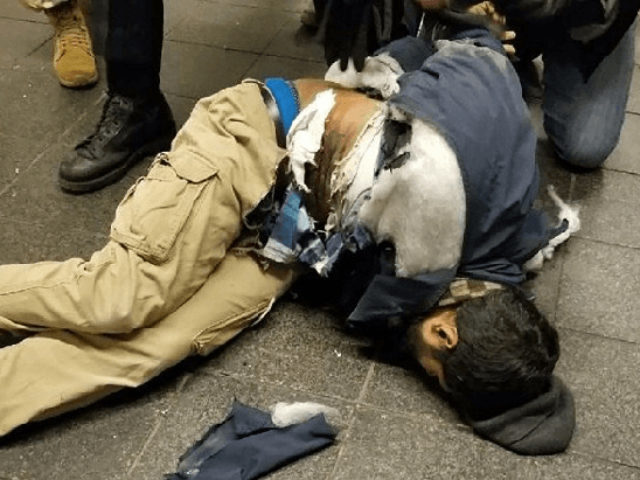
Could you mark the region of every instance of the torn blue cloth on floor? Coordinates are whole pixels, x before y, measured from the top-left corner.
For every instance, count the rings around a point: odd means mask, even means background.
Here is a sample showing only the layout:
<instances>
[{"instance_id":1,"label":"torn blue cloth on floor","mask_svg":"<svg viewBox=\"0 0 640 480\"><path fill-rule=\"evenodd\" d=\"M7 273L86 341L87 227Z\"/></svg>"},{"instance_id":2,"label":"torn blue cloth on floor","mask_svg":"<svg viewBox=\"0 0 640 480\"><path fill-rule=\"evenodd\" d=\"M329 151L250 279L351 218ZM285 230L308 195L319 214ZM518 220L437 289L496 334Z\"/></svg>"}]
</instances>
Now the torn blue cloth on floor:
<instances>
[{"instance_id":1,"label":"torn blue cloth on floor","mask_svg":"<svg viewBox=\"0 0 640 480\"><path fill-rule=\"evenodd\" d=\"M202 438L181 457L177 472L166 476L166 480L248 480L255 479L291 462L330 445L334 442L336 433L321 413L302 423L280 428L273 424L270 413L247 406L236 401L228 417L221 423L212 427Z\"/></svg>"}]
</instances>

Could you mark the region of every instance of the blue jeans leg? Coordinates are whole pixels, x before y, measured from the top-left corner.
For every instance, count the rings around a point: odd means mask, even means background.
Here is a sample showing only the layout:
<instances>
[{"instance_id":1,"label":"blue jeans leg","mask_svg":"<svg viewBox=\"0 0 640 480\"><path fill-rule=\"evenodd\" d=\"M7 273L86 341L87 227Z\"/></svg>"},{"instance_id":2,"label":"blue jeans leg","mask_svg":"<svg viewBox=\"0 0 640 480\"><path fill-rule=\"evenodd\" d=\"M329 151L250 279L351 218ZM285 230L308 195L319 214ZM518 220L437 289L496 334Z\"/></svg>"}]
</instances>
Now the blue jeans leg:
<instances>
[{"instance_id":1,"label":"blue jeans leg","mask_svg":"<svg viewBox=\"0 0 640 480\"><path fill-rule=\"evenodd\" d=\"M560 158L570 164L585 168L600 167L618 143L628 97L634 65L635 27L634 23L618 45L602 62L586 82L579 70L577 45L572 41L568 40L552 51L543 53L545 90L543 102L544 126L548 136Z\"/></svg>"}]
</instances>

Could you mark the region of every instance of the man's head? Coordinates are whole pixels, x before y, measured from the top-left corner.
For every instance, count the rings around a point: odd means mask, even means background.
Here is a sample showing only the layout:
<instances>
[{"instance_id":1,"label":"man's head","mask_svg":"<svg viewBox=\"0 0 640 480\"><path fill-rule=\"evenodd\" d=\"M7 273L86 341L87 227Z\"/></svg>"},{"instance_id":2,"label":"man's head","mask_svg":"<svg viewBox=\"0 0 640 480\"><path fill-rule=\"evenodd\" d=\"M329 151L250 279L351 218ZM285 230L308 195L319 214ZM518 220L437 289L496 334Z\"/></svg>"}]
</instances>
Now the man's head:
<instances>
[{"instance_id":1,"label":"man's head","mask_svg":"<svg viewBox=\"0 0 640 480\"><path fill-rule=\"evenodd\" d=\"M414 356L430 375L437 376L442 386L448 391L467 414L475 418L490 417L537 397L548 388L552 373L559 354L558 336L555 330L533 304L515 289L509 288L493 292L484 297L466 301L456 308L437 310L410 328L409 339Z\"/></svg>"}]
</instances>

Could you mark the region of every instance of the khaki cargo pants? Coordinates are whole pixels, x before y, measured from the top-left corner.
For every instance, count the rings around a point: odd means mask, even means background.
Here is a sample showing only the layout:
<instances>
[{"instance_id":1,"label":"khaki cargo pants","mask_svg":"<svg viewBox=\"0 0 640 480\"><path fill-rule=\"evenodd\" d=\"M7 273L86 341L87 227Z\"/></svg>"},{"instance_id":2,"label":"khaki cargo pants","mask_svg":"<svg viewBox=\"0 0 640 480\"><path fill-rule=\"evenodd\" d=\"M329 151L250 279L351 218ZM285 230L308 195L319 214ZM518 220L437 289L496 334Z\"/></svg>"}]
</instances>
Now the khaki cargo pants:
<instances>
[{"instance_id":1,"label":"khaki cargo pants","mask_svg":"<svg viewBox=\"0 0 640 480\"><path fill-rule=\"evenodd\" d=\"M263 314L288 287L294 275L292 268L272 265L266 268L252 257L229 250L242 230L242 216L253 208L270 188L284 153L276 144L274 128L255 83L247 82L199 101L168 153L158 155L148 173L132 187L118 207L108 244L86 261L79 259L23 265L0 265L0 330L29 334L22 342L0 349L0 436L29 421L44 418L85 405L121 388L138 386L191 354L206 354L229 340Z\"/></svg>"}]
</instances>

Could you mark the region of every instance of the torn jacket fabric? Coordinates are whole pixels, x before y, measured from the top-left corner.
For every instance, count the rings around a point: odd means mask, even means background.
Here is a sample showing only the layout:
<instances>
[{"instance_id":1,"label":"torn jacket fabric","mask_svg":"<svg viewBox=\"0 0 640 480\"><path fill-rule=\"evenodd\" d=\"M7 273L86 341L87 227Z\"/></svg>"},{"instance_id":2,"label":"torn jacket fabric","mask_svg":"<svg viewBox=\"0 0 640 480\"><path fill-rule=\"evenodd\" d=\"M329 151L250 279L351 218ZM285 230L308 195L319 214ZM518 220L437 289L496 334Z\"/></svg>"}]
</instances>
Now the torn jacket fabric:
<instances>
[{"instance_id":1,"label":"torn jacket fabric","mask_svg":"<svg viewBox=\"0 0 640 480\"><path fill-rule=\"evenodd\" d=\"M334 265L345 250L355 252L374 242L371 236L363 227L355 226L348 233L341 231L327 232L310 214L305 201L306 196L299 183L294 180L293 175L289 174L285 181L287 186L279 192L276 186L244 220L246 226L251 230L257 230L262 244L257 250L258 255L275 262L289 264L296 263L311 269L325 277L331 273ZM290 82L281 78L273 77L266 80L265 84L278 107L280 118L277 122L281 124L284 136L288 136L295 118L300 112L297 90ZM321 113L317 112L307 115L312 120L315 116L322 117Z\"/></svg>"},{"instance_id":2,"label":"torn jacket fabric","mask_svg":"<svg viewBox=\"0 0 640 480\"><path fill-rule=\"evenodd\" d=\"M180 459L177 472L166 476L166 480L250 480L258 478L278 468L330 445L334 442L336 433L321 414L301 423L280 428L273 424L270 413L244 405L235 401L228 417L221 423L213 427L192 447Z\"/></svg>"}]
</instances>

